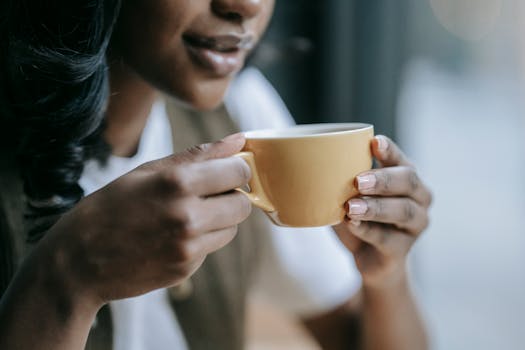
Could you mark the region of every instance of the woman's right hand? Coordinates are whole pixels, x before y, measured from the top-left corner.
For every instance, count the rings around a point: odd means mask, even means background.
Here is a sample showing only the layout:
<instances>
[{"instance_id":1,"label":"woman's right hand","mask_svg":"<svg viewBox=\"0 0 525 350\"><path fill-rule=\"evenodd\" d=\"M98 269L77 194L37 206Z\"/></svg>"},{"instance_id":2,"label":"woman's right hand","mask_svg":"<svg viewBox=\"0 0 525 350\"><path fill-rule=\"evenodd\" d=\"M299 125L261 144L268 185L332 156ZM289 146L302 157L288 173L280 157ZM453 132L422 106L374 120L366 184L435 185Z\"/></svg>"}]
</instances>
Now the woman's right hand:
<instances>
[{"instance_id":1,"label":"woman's right hand","mask_svg":"<svg viewBox=\"0 0 525 350\"><path fill-rule=\"evenodd\" d=\"M65 215L55 224L41 244L50 248L54 261L65 281L65 287L76 293L80 293L100 305L111 300L135 296L160 288L176 285L191 275L202 263L208 254L221 248L233 239L237 231L237 224L245 220L251 211L251 205L246 197L233 189L244 186L250 178L250 169L240 157L230 157L244 146L244 136L236 134L218 142L194 147L178 154L142 165L79 202L75 208Z\"/></svg>"}]
</instances>

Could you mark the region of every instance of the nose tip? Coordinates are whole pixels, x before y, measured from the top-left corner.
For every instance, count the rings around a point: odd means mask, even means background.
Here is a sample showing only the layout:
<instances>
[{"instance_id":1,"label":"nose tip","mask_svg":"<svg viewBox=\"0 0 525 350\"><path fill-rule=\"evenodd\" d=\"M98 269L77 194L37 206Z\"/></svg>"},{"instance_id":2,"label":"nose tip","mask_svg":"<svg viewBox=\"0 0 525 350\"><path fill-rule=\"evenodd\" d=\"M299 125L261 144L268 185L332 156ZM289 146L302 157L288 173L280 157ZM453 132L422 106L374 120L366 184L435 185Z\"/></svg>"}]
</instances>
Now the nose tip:
<instances>
[{"instance_id":1,"label":"nose tip","mask_svg":"<svg viewBox=\"0 0 525 350\"><path fill-rule=\"evenodd\" d=\"M215 13L220 16L227 19L232 20L236 20L240 21L252 18L258 15L262 8L264 0L212 0L212 8Z\"/></svg>"}]
</instances>

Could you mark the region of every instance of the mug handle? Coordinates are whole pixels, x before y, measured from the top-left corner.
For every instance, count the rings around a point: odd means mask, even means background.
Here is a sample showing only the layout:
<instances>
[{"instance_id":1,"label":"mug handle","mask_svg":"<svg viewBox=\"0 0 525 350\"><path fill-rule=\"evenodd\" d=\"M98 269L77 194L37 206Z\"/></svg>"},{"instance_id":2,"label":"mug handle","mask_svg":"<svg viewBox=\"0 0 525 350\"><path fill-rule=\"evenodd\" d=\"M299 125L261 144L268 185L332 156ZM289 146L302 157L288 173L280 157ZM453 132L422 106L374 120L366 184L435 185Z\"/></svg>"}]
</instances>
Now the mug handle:
<instances>
[{"instance_id":1,"label":"mug handle","mask_svg":"<svg viewBox=\"0 0 525 350\"><path fill-rule=\"evenodd\" d=\"M266 195L261 184L260 180L255 163L254 156L252 152L241 152L234 155L234 156L242 158L249 166L251 170L252 176L249 182L250 192L248 192L239 188L235 189L248 197L252 204L260 208L266 212L272 212L276 210L269 200Z\"/></svg>"}]
</instances>

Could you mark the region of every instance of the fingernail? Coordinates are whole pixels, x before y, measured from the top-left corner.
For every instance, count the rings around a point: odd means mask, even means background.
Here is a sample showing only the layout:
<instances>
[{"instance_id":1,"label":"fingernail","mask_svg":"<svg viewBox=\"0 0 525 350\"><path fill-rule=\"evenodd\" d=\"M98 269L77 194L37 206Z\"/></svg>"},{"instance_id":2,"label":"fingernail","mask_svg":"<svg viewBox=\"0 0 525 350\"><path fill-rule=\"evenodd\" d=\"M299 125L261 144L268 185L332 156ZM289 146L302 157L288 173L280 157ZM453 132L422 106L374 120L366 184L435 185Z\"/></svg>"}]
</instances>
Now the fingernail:
<instances>
[{"instance_id":1,"label":"fingernail","mask_svg":"<svg viewBox=\"0 0 525 350\"><path fill-rule=\"evenodd\" d=\"M388 142L384 136L376 136L376 138L378 145L378 150L382 152L386 151L388 148Z\"/></svg>"},{"instance_id":2,"label":"fingernail","mask_svg":"<svg viewBox=\"0 0 525 350\"><path fill-rule=\"evenodd\" d=\"M373 189L375 187L377 180L375 175L371 174L365 174L367 175L362 175L357 177L358 188L360 191Z\"/></svg>"},{"instance_id":3,"label":"fingernail","mask_svg":"<svg viewBox=\"0 0 525 350\"><path fill-rule=\"evenodd\" d=\"M361 225L361 221L359 220L351 220L350 223L354 226L359 227Z\"/></svg>"},{"instance_id":4,"label":"fingernail","mask_svg":"<svg viewBox=\"0 0 525 350\"><path fill-rule=\"evenodd\" d=\"M349 211L350 215L362 215L366 213L368 209L367 203L364 200L360 199L353 199L349 201Z\"/></svg>"}]
</instances>

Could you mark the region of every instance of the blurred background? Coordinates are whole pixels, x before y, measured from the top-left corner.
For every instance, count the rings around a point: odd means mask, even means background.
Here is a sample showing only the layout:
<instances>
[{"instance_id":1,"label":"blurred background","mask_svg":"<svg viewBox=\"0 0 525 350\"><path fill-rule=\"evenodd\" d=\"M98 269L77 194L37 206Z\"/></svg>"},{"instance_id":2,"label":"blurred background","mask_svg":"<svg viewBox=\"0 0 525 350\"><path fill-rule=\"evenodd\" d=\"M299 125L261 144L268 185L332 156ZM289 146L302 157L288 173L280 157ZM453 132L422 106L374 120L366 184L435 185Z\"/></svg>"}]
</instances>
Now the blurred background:
<instances>
[{"instance_id":1,"label":"blurred background","mask_svg":"<svg viewBox=\"0 0 525 350\"><path fill-rule=\"evenodd\" d=\"M394 137L417 165L422 176L433 190L436 199L432 209L432 225L413 249L410 259L415 289L429 328L434 349L444 350L485 349L525 349L525 5L524 0L303 0L287 1L277 0L276 14L265 41L252 60L270 79L299 123L327 121L361 121L374 123L378 132ZM295 348L308 349L304 344Z\"/></svg>"}]
</instances>

